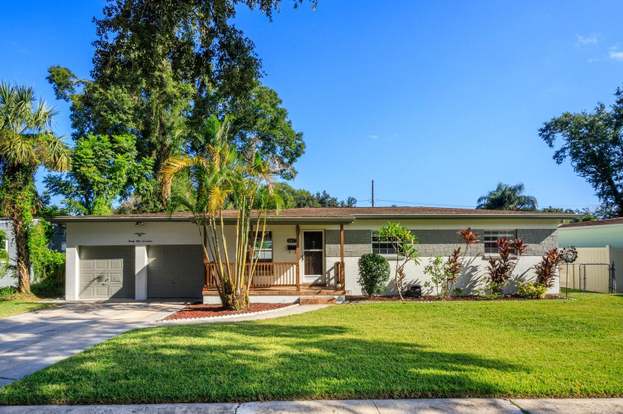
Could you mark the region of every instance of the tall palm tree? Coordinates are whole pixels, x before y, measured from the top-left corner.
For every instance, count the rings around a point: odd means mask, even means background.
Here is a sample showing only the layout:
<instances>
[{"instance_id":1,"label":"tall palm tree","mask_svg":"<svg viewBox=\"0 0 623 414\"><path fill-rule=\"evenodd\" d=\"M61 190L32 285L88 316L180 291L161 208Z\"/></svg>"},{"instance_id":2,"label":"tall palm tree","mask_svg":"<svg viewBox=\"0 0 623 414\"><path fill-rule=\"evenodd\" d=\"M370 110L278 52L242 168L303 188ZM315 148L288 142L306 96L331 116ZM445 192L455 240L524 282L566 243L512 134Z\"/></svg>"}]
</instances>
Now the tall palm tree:
<instances>
[{"instance_id":1,"label":"tall palm tree","mask_svg":"<svg viewBox=\"0 0 623 414\"><path fill-rule=\"evenodd\" d=\"M525 210L529 211L537 209L537 201L535 197L523 194L525 189L523 184L510 185L502 183L498 183L496 189L483 196L478 199L477 209L511 210Z\"/></svg>"},{"instance_id":2,"label":"tall palm tree","mask_svg":"<svg viewBox=\"0 0 623 414\"><path fill-rule=\"evenodd\" d=\"M187 155L170 157L164 164L160 173L163 186L163 197L171 211L181 206L193 213L194 222L198 226L203 248L203 260L207 270L210 262L214 261L216 273L215 281L223 306L230 309L243 309L247 307L249 292L258 260L255 248L264 244L268 204L280 206L279 197L271 191L273 170L268 162L260 157L258 153L252 149L244 154L239 154L236 148L228 143L228 123L227 118L220 126L215 135L205 149L192 156ZM172 181L177 175L190 173L192 189L190 194L178 194L171 196ZM232 218L235 222L235 238L230 240L226 225Z\"/></svg>"},{"instance_id":3,"label":"tall palm tree","mask_svg":"<svg viewBox=\"0 0 623 414\"><path fill-rule=\"evenodd\" d=\"M30 293L30 260L28 246L29 235L36 207L37 197L34 178L37 169L42 166L55 171L66 171L69 166L69 150L64 143L51 132L50 123L54 112L41 100L36 102L32 88L0 83L0 211L12 220L13 231L15 239L17 254L15 266L18 279L18 291L24 293Z\"/></svg>"}]
</instances>

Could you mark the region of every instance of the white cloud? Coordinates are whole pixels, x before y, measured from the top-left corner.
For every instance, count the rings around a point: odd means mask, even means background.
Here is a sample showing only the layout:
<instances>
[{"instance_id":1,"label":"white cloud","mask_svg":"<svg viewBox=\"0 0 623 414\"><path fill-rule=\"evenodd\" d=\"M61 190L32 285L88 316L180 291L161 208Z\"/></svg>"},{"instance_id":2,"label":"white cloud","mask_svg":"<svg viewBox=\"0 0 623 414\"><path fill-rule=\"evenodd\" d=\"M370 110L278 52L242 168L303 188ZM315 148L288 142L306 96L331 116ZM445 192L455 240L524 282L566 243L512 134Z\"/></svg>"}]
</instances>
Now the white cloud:
<instances>
[{"instance_id":1,"label":"white cloud","mask_svg":"<svg viewBox=\"0 0 623 414\"><path fill-rule=\"evenodd\" d=\"M379 135L374 134L370 134L369 136L368 134L368 138L373 139L375 140L380 138Z\"/></svg>"},{"instance_id":2,"label":"white cloud","mask_svg":"<svg viewBox=\"0 0 623 414\"><path fill-rule=\"evenodd\" d=\"M623 61L623 51L615 50L611 50L610 49L609 54L610 59L618 61Z\"/></svg>"},{"instance_id":3,"label":"white cloud","mask_svg":"<svg viewBox=\"0 0 623 414\"><path fill-rule=\"evenodd\" d=\"M581 35L577 34L579 35L576 35L576 44L583 46L594 45L598 44L599 40L599 39L597 34Z\"/></svg>"}]
</instances>

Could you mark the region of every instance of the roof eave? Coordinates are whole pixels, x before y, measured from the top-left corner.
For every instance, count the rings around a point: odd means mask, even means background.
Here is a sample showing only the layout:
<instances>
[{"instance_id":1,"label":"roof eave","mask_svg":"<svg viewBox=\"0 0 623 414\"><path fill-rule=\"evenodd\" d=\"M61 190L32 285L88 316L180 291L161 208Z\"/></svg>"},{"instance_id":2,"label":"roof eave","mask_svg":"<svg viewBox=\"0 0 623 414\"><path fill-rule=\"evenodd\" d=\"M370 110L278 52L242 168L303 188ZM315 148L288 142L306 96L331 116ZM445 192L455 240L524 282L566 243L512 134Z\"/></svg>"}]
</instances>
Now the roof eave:
<instances>
[{"instance_id":1,"label":"roof eave","mask_svg":"<svg viewBox=\"0 0 623 414\"><path fill-rule=\"evenodd\" d=\"M193 216L168 216L146 217L134 217L124 216L120 217L110 216L58 216L51 220L58 223L82 223L105 222L193 222ZM355 220L351 217L282 217L276 216L267 218L267 222L274 224L285 223L283 224L297 223L301 224L316 223L347 224ZM233 223L236 219L232 217L227 217L223 219L227 223Z\"/></svg>"}]
</instances>

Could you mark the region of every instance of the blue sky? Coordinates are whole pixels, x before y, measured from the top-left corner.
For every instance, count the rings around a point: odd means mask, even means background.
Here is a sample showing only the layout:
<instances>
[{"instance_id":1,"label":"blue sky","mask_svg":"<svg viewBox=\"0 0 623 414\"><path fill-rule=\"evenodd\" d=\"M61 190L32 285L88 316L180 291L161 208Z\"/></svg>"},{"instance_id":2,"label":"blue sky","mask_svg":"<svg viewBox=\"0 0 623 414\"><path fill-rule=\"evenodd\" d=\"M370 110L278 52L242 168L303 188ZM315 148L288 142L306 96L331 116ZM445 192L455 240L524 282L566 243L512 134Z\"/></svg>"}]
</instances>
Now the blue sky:
<instances>
[{"instance_id":1,"label":"blue sky","mask_svg":"<svg viewBox=\"0 0 623 414\"><path fill-rule=\"evenodd\" d=\"M314 191L325 190L340 197L355 196L361 206L369 205L370 179L375 179L378 204L474 206L477 198L496 186L497 181L525 184L527 192L537 197L541 206L595 207L598 203L591 187L567 165L558 166L552 159L552 151L538 138L537 131L544 121L565 111L591 110L599 100L611 104L613 91L622 84L623 36L619 18L623 12L621 1L436 1L320 0L315 11L307 4L295 10L287 0L272 22L255 12L241 9L236 23L254 41L266 74L264 82L280 94L296 128L303 132L308 149L297 165L299 174L293 185ZM68 106L56 100L45 78L47 66L58 64L69 67L80 76L89 76L95 30L90 18L100 13L103 1L5 2L0 20L0 80L30 85L59 111L54 125L57 133L70 136Z\"/></svg>"}]
</instances>

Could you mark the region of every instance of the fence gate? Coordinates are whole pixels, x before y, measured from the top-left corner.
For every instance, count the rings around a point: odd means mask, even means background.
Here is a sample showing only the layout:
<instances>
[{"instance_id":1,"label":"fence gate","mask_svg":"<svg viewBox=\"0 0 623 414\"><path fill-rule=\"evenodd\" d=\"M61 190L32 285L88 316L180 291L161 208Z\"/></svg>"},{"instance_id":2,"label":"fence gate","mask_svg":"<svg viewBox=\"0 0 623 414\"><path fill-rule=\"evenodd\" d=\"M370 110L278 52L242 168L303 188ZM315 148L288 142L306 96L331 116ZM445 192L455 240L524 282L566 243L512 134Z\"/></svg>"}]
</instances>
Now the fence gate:
<instances>
[{"instance_id":1,"label":"fence gate","mask_svg":"<svg viewBox=\"0 0 623 414\"><path fill-rule=\"evenodd\" d=\"M616 290L616 284L614 263L584 263L564 264L560 265L560 287L585 291L608 293L614 293Z\"/></svg>"}]
</instances>

